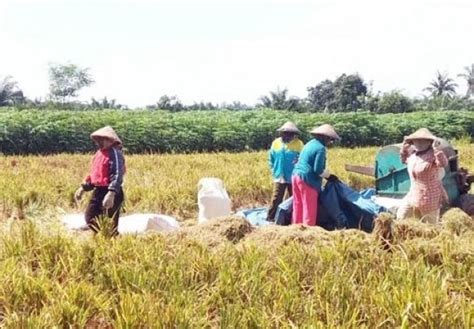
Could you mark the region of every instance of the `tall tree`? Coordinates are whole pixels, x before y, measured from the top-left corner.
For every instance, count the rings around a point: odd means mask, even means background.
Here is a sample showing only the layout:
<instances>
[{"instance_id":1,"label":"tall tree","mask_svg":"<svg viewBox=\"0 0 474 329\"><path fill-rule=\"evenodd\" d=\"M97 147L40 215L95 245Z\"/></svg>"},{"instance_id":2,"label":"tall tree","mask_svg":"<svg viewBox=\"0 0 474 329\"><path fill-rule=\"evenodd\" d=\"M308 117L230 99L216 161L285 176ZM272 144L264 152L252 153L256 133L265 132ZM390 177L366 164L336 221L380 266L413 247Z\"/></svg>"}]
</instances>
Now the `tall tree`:
<instances>
[{"instance_id":1,"label":"tall tree","mask_svg":"<svg viewBox=\"0 0 474 329\"><path fill-rule=\"evenodd\" d=\"M351 75L342 74L333 82L330 80L325 80L321 82L314 87L307 88L308 92L307 100L313 108L320 110L335 112L340 111L354 111L362 107L361 97L364 97L367 93L368 89L366 84L359 74L349 74Z\"/></svg>"},{"instance_id":2,"label":"tall tree","mask_svg":"<svg viewBox=\"0 0 474 329\"><path fill-rule=\"evenodd\" d=\"M299 107L300 103L299 99L292 97L288 97L288 89L283 89L277 88L277 91L271 91L269 96L261 96L259 100L260 100L262 106L279 110L295 110Z\"/></svg>"},{"instance_id":3,"label":"tall tree","mask_svg":"<svg viewBox=\"0 0 474 329\"><path fill-rule=\"evenodd\" d=\"M185 108L177 96L172 96L164 95L159 98L159 99L156 105L157 110L158 109L172 111L176 112L177 111L181 111L185 109Z\"/></svg>"},{"instance_id":4,"label":"tall tree","mask_svg":"<svg viewBox=\"0 0 474 329\"><path fill-rule=\"evenodd\" d=\"M455 95L456 91L457 84L455 83L453 79L449 78L448 73L441 73L438 71L435 79L430 82L429 86L424 89L424 90L429 92L433 97L440 97L444 96L449 98Z\"/></svg>"},{"instance_id":5,"label":"tall tree","mask_svg":"<svg viewBox=\"0 0 474 329\"><path fill-rule=\"evenodd\" d=\"M413 103L411 99L404 95L400 91L395 90L382 94L372 95L368 97L366 102L364 108L372 112L381 113L402 113L409 112L413 110Z\"/></svg>"},{"instance_id":6,"label":"tall tree","mask_svg":"<svg viewBox=\"0 0 474 329\"><path fill-rule=\"evenodd\" d=\"M327 79L318 84L314 87L307 87L308 95L307 99L313 109L322 110L335 109L335 92L334 83Z\"/></svg>"},{"instance_id":7,"label":"tall tree","mask_svg":"<svg viewBox=\"0 0 474 329\"><path fill-rule=\"evenodd\" d=\"M54 100L60 100L63 104L70 100L70 98L77 97L78 93L82 88L87 87L95 82L89 72L89 68L81 68L73 64L53 64L49 66L50 92L50 97Z\"/></svg>"},{"instance_id":8,"label":"tall tree","mask_svg":"<svg viewBox=\"0 0 474 329\"><path fill-rule=\"evenodd\" d=\"M11 76L7 76L0 80L0 106L6 106L21 103L25 100L23 93L19 88L17 83Z\"/></svg>"},{"instance_id":9,"label":"tall tree","mask_svg":"<svg viewBox=\"0 0 474 329\"><path fill-rule=\"evenodd\" d=\"M466 96L471 97L469 96L474 96L474 64L471 64L471 67L468 66L464 67L465 73L462 73L457 76L464 78L466 80L468 88L467 89Z\"/></svg>"},{"instance_id":10,"label":"tall tree","mask_svg":"<svg viewBox=\"0 0 474 329\"><path fill-rule=\"evenodd\" d=\"M367 93L367 86L362 78L359 74L351 74L349 75L343 74L334 81L335 93L335 102L337 107L342 111L354 111L362 107L361 97L364 97Z\"/></svg>"}]
</instances>

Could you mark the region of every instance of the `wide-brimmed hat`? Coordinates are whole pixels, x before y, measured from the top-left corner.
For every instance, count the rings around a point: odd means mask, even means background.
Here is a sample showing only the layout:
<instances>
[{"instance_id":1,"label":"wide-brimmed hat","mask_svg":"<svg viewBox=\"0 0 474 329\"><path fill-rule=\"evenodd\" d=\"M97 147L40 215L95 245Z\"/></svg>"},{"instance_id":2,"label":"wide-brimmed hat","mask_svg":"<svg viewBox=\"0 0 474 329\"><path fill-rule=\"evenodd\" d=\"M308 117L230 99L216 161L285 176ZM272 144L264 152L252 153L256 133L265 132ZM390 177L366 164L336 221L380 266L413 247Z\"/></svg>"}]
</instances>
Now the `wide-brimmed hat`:
<instances>
[{"instance_id":1,"label":"wide-brimmed hat","mask_svg":"<svg viewBox=\"0 0 474 329\"><path fill-rule=\"evenodd\" d=\"M406 137L405 136L405 141L410 141L423 139L421 140L429 140L433 141L438 138L432 134L427 128L420 128L420 129L410 135Z\"/></svg>"},{"instance_id":2,"label":"wide-brimmed hat","mask_svg":"<svg viewBox=\"0 0 474 329\"><path fill-rule=\"evenodd\" d=\"M289 122L284 123L281 127L276 130L279 132L288 132L298 134L302 133L301 132L293 122L287 121Z\"/></svg>"},{"instance_id":3,"label":"wide-brimmed hat","mask_svg":"<svg viewBox=\"0 0 474 329\"><path fill-rule=\"evenodd\" d=\"M313 128L310 132L310 134L315 135L322 135L326 136L335 140L339 140L341 139L339 135L337 134L335 130L331 125L327 124L323 124L323 125Z\"/></svg>"},{"instance_id":4,"label":"wide-brimmed hat","mask_svg":"<svg viewBox=\"0 0 474 329\"><path fill-rule=\"evenodd\" d=\"M95 142L97 137L107 138L111 140L116 144L122 145L122 142L112 127L108 126L99 129L91 134L90 136Z\"/></svg>"}]
</instances>

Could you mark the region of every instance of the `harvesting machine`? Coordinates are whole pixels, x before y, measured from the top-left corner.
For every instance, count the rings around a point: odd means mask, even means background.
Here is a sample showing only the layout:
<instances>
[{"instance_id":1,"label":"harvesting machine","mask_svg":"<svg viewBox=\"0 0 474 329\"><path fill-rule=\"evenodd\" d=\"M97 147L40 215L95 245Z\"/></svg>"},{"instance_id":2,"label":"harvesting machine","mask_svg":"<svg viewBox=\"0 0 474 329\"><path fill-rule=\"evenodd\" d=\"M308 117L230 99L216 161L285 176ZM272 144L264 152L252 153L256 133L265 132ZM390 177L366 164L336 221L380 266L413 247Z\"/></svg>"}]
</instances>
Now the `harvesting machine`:
<instances>
[{"instance_id":1,"label":"harvesting machine","mask_svg":"<svg viewBox=\"0 0 474 329\"><path fill-rule=\"evenodd\" d=\"M377 197L396 199L401 199L407 194L410 188L410 180L406 166L400 159L400 151L402 144L393 144L381 148L376 155L375 162L375 166L361 166L346 164L346 171L367 175L375 177L375 187ZM443 180L444 187L448 195L450 206L459 207L468 214L474 216L474 195L469 193L471 185L474 181L474 175L469 173L467 169L460 168L459 163L458 151L446 140L441 139L441 148L447 157L449 161L448 165L445 169L445 174Z\"/></svg>"}]
</instances>

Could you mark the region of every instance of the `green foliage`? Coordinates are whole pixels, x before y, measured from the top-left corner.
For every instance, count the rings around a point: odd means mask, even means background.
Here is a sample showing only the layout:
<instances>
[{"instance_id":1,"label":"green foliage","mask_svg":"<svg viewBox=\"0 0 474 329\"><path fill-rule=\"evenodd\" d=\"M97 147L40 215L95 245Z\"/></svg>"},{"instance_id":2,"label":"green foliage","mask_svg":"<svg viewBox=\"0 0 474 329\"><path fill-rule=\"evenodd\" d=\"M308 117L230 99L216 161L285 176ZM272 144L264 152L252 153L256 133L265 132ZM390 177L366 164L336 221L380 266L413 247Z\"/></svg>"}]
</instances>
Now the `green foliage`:
<instances>
[{"instance_id":1,"label":"green foliage","mask_svg":"<svg viewBox=\"0 0 474 329\"><path fill-rule=\"evenodd\" d=\"M451 97L455 96L457 84L455 83L453 79L449 78L448 73L442 73L438 71L435 79L430 82L429 86L424 89L429 92L432 97Z\"/></svg>"},{"instance_id":2,"label":"green foliage","mask_svg":"<svg viewBox=\"0 0 474 329\"><path fill-rule=\"evenodd\" d=\"M308 92L308 100L312 107L316 109L332 109L336 108L335 99L334 101L335 96L334 83L330 80L326 79L314 87L307 88Z\"/></svg>"},{"instance_id":3,"label":"green foliage","mask_svg":"<svg viewBox=\"0 0 474 329\"><path fill-rule=\"evenodd\" d=\"M469 66L464 67L465 72L461 74L458 74L458 77L461 77L465 79L467 84L467 88L466 95L467 97L474 96L474 64L471 64L470 68Z\"/></svg>"},{"instance_id":4,"label":"green foliage","mask_svg":"<svg viewBox=\"0 0 474 329\"><path fill-rule=\"evenodd\" d=\"M394 91L382 94L368 97L365 103L365 108L371 112L380 113L402 113L411 112L413 109L413 103L410 98L407 97L398 91Z\"/></svg>"},{"instance_id":5,"label":"green foliage","mask_svg":"<svg viewBox=\"0 0 474 329\"><path fill-rule=\"evenodd\" d=\"M50 91L50 95L53 100L60 100L63 104L72 97L76 97L79 90L83 88L91 85L94 81L89 73L87 68L81 68L73 64L55 64L49 66Z\"/></svg>"},{"instance_id":6,"label":"green foliage","mask_svg":"<svg viewBox=\"0 0 474 329\"><path fill-rule=\"evenodd\" d=\"M347 74L342 74L333 82L329 80L324 80L314 87L308 87L308 101L314 109L327 111L328 112L345 112L354 111L362 107L363 103L361 100L367 93L367 87L361 76L357 74L345 75Z\"/></svg>"},{"instance_id":7,"label":"green foliage","mask_svg":"<svg viewBox=\"0 0 474 329\"><path fill-rule=\"evenodd\" d=\"M152 105L147 107L147 108L155 110L165 110L175 112L184 110L184 106L183 105L177 96L174 96L162 95L156 105Z\"/></svg>"},{"instance_id":8,"label":"green foliage","mask_svg":"<svg viewBox=\"0 0 474 329\"><path fill-rule=\"evenodd\" d=\"M303 132L302 138L307 141L311 136L306 132L312 127L324 123L332 123L342 137L341 145L348 146L383 145L402 141L403 137L421 127L427 127L439 136L450 139L474 135L474 112L461 111L443 112L419 112L403 114L389 114L379 115L362 112L357 113L315 114L265 110L241 111L198 111L173 113L161 111L116 111L112 110L75 112L69 111L22 110L2 109L0 113L0 152L6 154L44 154L62 152L89 152L95 148L88 135L100 127L107 125L113 126L121 137L127 150L132 153L157 152L181 152L234 151L267 149L276 134L275 130L284 122L290 120L295 121Z\"/></svg>"},{"instance_id":9,"label":"green foliage","mask_svg":"<svg viewBox=\"0 0 474 329\"><path fill-rule=\"evenodd\" d=\"M110 100L106 97L101 98L103 99L99 99L91 98L90 107L90 108L95 109L127 109L127 107L121 104L117 104L115 99Z\"/></svg>"},{"instance_id":10,"label":"green foliage","mask_svg":"<svg viewBox=\"0 0 474 329\"><path fill-rule=\"evenodd\" d=\"M454 97L441 96L436 97L426 97L422 99L415 99L413 107L415 111L457 111L461 110L470 111L474 111L474 100L467 97L453 96Z\"/></svg>"},{"instance_id":11,"label":"green foliage","mask_svg":"<svg viewBox=\"0 0 474 329\"><path fill-rule=\"evenodd\" d=\"M367 94L367 87L364 81L360 75L356 74L347 75L343 74L334 81L335 95L335 102L340 110L345 112L350 111L354 111L361 108L362 103L360 99Z\"/></svg>"},{"instance_id":12,"label":"green foliage","mask_svg":"<svg viewBox=\"0 0 474 329\"><path fill-rule=\"evenodd\" d=\"M20 104L24 102L25 98L22 91L18 87L17 81L16 83L11 76L7 76L0 81L0 106L7 106L11 105Z\"/></svg>"},{"instance_id":13,"label":"green foliage","mask_svg":"<svg viewBox=\"0 0 474 329\"><path fill-rule=\"evenodd\" d=\"M299 109L300 103L299 99L292 97L288 97L288 89L283 89L277 88L277 91L271 91L269 96L265 96L259 97L263 107L271 108L277 110L284 110L295 111Z\"/></svg>"}]
</instances>

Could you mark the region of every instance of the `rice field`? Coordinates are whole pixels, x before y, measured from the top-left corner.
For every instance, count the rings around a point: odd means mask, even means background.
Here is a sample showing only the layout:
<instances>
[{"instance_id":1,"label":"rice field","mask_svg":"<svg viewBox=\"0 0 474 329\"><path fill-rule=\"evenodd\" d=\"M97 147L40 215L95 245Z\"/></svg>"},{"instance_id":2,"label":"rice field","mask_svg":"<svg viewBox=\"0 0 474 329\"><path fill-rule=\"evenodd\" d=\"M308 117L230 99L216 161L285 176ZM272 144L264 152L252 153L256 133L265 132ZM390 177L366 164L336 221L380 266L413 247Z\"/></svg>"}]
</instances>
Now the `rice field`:
<instances>
[{"instance_id":1,"label":"rice field","mask_svg":"<svg viewBox=\"0 0 474 329\"><path fill-rule=\"evenodd\" d=\"M390 217L379 222L394 229L387 249L378 235L354 231L326 232L319 228L287 227L251 228L246 221L232 217L202 226L195 226L197 181L202 177L213 176L224 180L235 210L265 204L270 196L271 184L265 152L177 155L127 155L126 195L126 212L154 212L173 215L186 224L181 232L165 235L123 236L112 240L100 235L95 237L67 232L57 223L58 214L79 211L86 204L75 204L72 195L88 169L91 155L11 156L0 158L0 210L2 225L0 236L0 326L7 328L43 328L64 327L87 328L239 327L388 328L472 328L474 323L474 230L472 218L455 209L447 213L441 226L435 227L416 222L393 223ZM361 188L373 185L371 178L345 173L344 163L371 164L377 148L341 149L329 149L328 168L351 186ZM462 142L458 146L462 166L474 171L474 147Z\"/></svg>"},{"instance_id":2,"label":"rice field","mask_svg":"<svg viewBox=\"0 0 474 329\"><path fill-rule=\"evenodd\" d=\"M195 218L197 210L197 184L201 177L218 177L223 180L232 200L235 209L266 203L271 193L271 181L266 152L251 152L247 153L215 153L180 155L126 155L126 171L124 187L126 195L125 211L149 211L173 215L183 220ZM60 208L66 210L78 210L86 204L76 205L73 198L74 192L88 172L92 155L74 154L60 154L51 156L9 156L0 158L0 199L4 216L28 215L42 209ZM345 181L358 188L372 185L371 178L355 175L350 175L343 170L346 159L352 163L371 163L377 148L347 149L340 148L330 151L329 167Z\"/></svg>"}]
</instances>

